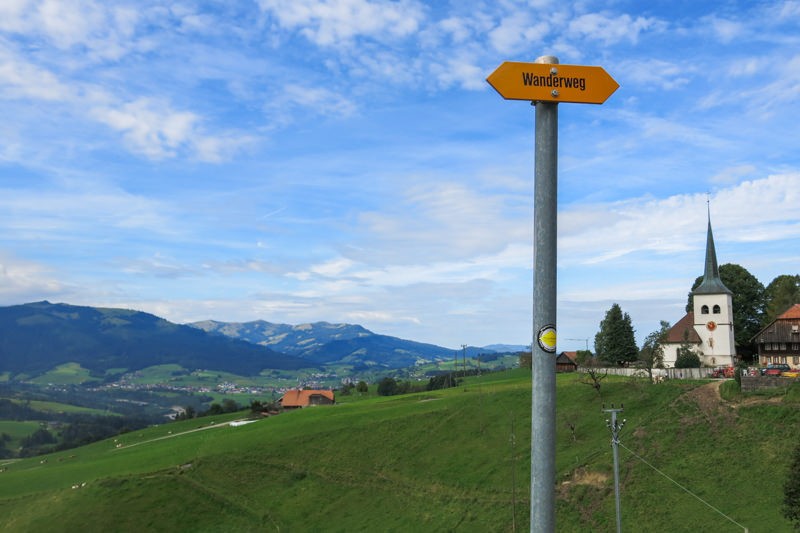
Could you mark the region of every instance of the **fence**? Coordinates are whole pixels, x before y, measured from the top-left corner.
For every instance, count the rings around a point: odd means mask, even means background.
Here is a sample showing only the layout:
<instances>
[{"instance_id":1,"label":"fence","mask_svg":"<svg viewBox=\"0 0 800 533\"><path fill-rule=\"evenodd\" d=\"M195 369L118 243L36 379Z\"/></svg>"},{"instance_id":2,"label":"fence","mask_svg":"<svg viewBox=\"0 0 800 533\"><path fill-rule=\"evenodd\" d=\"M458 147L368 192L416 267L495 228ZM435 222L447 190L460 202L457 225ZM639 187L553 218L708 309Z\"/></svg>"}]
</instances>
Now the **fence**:
<instances>
[{"instance_id":1,"label":"fence","mask_svg":"<svg viewBox=\"0 0 800 533\"><path fill-rule=\"evenodd\" d=\"M666 369L652 369L653 377L662 377L666 379L705 379L710 378L714 368L682 368L680 369L672 368ZM588 367L578 366L578 372L586 372L591 369L612 375L635 376L647 377L647 369L640 368L618 367Z\"/></svg>"}]
</instances>

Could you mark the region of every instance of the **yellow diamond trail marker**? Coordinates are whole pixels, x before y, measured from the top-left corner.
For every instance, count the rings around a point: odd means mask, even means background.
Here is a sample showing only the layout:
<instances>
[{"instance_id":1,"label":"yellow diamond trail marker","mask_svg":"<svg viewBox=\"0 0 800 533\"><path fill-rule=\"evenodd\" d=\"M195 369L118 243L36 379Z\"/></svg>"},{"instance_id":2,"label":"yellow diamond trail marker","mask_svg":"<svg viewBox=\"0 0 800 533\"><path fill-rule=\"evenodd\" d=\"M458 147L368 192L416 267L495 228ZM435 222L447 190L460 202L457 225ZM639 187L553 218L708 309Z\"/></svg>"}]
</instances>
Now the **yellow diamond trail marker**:
<instances>
[{"instance_id":1,"label":"yellow diamond trail marker","mask_svg":"<svg viewBox=\"0 0 800 533\"><path fill-rule=\"evenodd\" d=\"M596 66L567 65L557 64L515 62L503 62L486 80L504 99L552 102L602 104L615 92L619 85L602 67Z\"/></svg>"}]
</instances>

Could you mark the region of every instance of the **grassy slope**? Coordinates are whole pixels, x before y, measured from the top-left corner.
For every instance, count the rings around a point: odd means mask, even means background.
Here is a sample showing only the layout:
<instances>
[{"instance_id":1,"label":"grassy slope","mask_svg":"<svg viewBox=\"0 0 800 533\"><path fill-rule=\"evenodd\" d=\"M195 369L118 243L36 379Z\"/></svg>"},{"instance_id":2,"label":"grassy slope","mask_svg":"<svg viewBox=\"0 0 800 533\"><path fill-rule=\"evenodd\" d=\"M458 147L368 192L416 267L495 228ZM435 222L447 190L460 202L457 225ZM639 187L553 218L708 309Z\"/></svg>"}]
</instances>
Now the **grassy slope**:
<instances>
[{"instance_id":1,"label":"grassy slope","mask_svg":"<svg viewBox=\"0 0 800 533\"><path fill-rule=\"evenodd\" d=\"M528 529L530 438L530 375L519 371L469 380L465 388L399 397L361 399L331 407L306 409L239 427L217 427L179 434L225 418L191 420L131 433L119 438L122 448L110 440L49 457L13 462L0 475L0 528L4 531L158 531L312 531L507 531ZM739 531L743 530L677 487L676 481L753 531L791 531L779 512L788 451L794 446L800 410L795 403L741 405L737 409L705 403L695 384L674 382L652 387L632 380L609 378L603 382L602 397L571 375L558 376L558 531L613 531L615 525L611 451L601 403L625 403L627 423L621 435L622 443L675 480L667 480L625 450L621 450L623 529L643 531Z\"/></svg>"}]
</instances>

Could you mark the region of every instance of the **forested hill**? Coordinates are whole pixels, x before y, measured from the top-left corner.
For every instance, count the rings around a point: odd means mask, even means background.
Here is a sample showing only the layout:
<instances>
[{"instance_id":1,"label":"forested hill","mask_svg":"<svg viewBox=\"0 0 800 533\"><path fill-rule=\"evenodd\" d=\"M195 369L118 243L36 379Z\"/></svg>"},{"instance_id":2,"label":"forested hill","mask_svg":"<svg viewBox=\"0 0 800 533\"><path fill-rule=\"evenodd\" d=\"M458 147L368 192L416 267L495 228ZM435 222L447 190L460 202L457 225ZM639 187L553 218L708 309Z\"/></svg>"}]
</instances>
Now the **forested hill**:
<instances>
[{"instance_id":1,"label":"forested hill","mask_svg":"<svg viewBox=\"0 0 800 533\"><path fill-rule=\"evenodd\" d=\"M293 369L314 366L307 361L240 340L212 334L189 326L176 324L148 313L123 309L86 307L43 301L16 306L0 307L0 373L23 374L39 374L63 363L74 362L100 376L110 369L136 370L155 365L172 363L191 369L205 368L231 372L242 375L254 375L266 368L279 369Z\"/></svg>"}]
</instances>

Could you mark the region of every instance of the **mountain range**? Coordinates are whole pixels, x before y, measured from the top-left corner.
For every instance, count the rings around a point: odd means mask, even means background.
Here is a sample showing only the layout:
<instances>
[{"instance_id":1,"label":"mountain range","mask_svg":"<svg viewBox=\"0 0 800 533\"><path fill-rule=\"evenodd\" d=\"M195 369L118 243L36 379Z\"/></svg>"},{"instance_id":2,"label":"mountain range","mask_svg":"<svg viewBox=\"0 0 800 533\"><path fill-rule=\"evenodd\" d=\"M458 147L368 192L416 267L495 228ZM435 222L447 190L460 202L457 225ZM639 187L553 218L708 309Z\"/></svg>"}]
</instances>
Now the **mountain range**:
<instances>
[{"instance_id":1,"label":"mountain range","mask_svg":"<svg viewBox=\"0 0 800 533\"><path fill-rule=\"evenodd\" d=\"M60 365L71 362L78 363L96 376L137 370L151 366L172 363L188 369L217 369L241 375L255 375L265 368L292 370L310 366L308 361L295 356L279 353L268 348L244 341L207 333L197 328L177 324L144 312L122 309L86 307L44 301L0 308L0 373L37 375Z\"/></svg>"},{"instance_id":2,"label":"mountain range","mask_svg":"<svg viewBox=\"0 0 800 533\"><path fill-rule=\"evenodd\" d=\"M300 357L316 364L344 363L359 366L381 366L389 368L403 368L425 361L450 360L455 351L437 345L422 343L374 333L358 325L319 322L299 325L277 324L261 320L242 323L219 322L210 320L189 324L207 332L242 340L267 347L280 352ZM469 355L477 353L478 348L470 348Z\"/></svg>"},{"instance_id":3,"label":"mountain range","mask_svg":"<svg viewBox=\"0 0 800 533\"><path fill-rule=\"evenodd\" d=\"M81 306L43 301L0 308L0 373L38 375L66 363L77 363L99 377L165 364L177 364L187 369L213 369L241 375L255 375L265 369L291 370L319 367L330 364L347 364L356 369L371 368L406 368L422 362L450 360L456 352L472 357L480 353L507 351L486 348L466 347L459 350L374 333L358 325L319 322L299 325L277 324L260 320L242 323L232 323L209 320L186 325L176 324L151 314L135 310Z\"/></svg>"}]
</instances>

